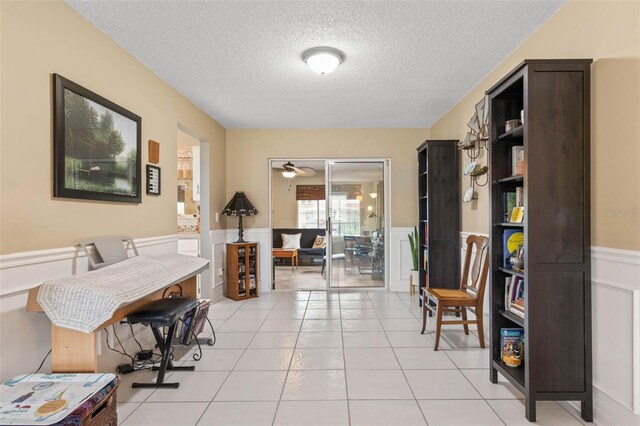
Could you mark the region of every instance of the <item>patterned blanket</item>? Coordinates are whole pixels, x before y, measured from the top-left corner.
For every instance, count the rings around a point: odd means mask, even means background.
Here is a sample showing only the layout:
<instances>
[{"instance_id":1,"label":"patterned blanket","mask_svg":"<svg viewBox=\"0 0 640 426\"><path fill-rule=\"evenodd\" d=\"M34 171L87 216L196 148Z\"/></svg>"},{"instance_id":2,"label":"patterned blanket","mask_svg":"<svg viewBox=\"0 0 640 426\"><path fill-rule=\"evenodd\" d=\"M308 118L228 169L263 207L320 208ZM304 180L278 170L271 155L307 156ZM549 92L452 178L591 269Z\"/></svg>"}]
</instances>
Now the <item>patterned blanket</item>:
<instances>
[{"instance_id":1,"label":"patterned blanket","mask_svg":"<svg viewBox=\"0 0 640 426\"><path fill-rule=\"evenodd\" d=\"M156 291L182 280L207 267L209 261L203 258L176 254L165 254L156 256L137 256L101 269L68 277L59 278L48 281L41 285L37 299L39 304L55 325L87 333L94 331L103 323L111 318L116 310L123 306L134 302Z\"/></svg>"}]
</instances>

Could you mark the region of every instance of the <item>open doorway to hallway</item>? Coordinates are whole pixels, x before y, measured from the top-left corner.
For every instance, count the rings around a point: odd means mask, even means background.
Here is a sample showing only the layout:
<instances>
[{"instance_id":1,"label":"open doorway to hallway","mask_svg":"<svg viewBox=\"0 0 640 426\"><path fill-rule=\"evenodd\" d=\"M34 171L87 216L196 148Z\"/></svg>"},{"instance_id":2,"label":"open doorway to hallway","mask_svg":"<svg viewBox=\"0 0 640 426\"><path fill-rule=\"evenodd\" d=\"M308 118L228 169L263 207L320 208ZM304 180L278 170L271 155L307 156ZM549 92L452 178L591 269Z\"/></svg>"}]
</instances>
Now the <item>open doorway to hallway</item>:
<instances>
[{"instance_id":1,"label":"open doorway to hallway","mask_svg":"<svg viewBox=\"0 0 640 426\"><path fill-rule=\"evenodd\" d=\"M384 239L388 216L386 212L386 180L388 164L386 160L331 160L288 159L270 161L271 181L272 278L274 290L322 290L349 287L385 287L387 266Z\"/></svg>"}]
</instances>

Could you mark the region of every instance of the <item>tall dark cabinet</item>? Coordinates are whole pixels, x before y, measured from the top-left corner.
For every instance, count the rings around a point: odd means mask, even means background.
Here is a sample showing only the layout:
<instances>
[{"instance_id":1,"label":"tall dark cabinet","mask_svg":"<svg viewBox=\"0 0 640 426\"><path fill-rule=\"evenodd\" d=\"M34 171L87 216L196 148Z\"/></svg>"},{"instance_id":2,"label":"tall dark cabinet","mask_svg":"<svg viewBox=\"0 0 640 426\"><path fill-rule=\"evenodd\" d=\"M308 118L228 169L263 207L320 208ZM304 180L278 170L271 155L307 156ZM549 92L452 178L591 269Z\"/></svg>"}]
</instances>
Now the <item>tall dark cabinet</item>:
<instances>
[{"instance_id":1,"label":"tall dark cabinet","mask_svg":"<svg viewBox=\"0 0 640 426\"><path fill-rule=\"evenodd\" d=\"M491 256L490 302L491 324L491 358L490 380L496 384L498 371L526 396L526 416L529 421L536 420L536 400L581 400L582 418L592 422L591 284L590 243L590 61L586 60L526 60L486 92L490 102ZM501 329L524 328L524 348L521 367L508 367L501 358ZM523 233L524 267L519 269L505 263L503 241L506 230L518 229ZM510 277L524 279L524 311L517 316L505 306L505 280ZM515 192L518 187L522 188L524 211L524 223L510 223L506 194ZM524 160L524 168L512 170L512 154L518 151ZM524 123L505 132L505 121L520 118L523 110Z\"/></svg>"},{"instance_id":2,"label":"tall dark cabinet","mask_svg":"<svg viewBox=\"0 0 640 426\"><path fill-rule=\"evenodd\" d=\"M459 248L460 234L460 179L457 140L427 140L417 148L418 159L419 191L418 227L420 244L419 255L419 282L420 292L423 287L431 285L440 288L459 288L460 273Z\"/></svg>"}]
</instances>

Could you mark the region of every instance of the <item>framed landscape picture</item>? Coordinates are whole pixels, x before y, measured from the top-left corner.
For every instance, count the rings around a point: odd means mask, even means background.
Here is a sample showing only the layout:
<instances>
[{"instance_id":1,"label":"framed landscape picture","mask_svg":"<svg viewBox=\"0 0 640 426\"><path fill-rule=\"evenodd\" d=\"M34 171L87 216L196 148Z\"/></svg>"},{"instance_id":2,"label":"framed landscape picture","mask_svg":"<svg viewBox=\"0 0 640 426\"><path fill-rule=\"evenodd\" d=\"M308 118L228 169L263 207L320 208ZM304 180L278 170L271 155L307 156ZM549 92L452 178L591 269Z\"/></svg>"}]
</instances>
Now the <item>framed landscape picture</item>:
<instances>
[{"instance_id":1,"label":"framed landscape picture","mask_svg":"<svg viewBox=\"0 0 640 426\"><path fill-rule=\"evenodd\" d=\"M141 203L141 118L133 113L81 86L54 73L54 197L137 203Z\"/></svg>"}]
</instances>

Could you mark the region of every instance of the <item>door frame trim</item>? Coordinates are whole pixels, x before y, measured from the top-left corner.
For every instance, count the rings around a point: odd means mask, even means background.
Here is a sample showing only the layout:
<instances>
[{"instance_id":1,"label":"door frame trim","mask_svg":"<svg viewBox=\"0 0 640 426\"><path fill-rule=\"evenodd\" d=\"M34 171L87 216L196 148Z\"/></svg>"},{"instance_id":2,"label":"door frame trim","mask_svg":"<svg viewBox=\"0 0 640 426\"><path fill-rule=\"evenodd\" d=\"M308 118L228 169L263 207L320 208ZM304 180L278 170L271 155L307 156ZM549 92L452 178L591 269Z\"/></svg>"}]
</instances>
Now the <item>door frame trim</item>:
<instances>
[{"instance_id":1,"label":"door frame trim","mask_svg":"<svg viewBox=\"0 0 640 426\"><path fill-rule=\"evenodd\" d=\"M301 161L321 161L325 163L325 188L327 188L327 183L328 175L327 171L329 162L384 162L384 211L385 219L384 224L385 246L385 260L384 287L348 287L348 289L374 289L377 291L390 291L390 258L388 248L388 242L392 220L391 213L391 204L392 200L391 187L391 175L392 159L389 157L308 157L292 156L287 158L279 157L271 157L267 158L268 187L268 203L269 207L268 218L269 232L268 239L269 243L268 248L268 252L270 256L271 285L271 289L275 290L275 284L272 277L274 276L274 267L271 255L273 247L273 212L272 195L272 162ZM326 291L344 290L346 288L334 287L330 287L329 282L331 263L329 260L327 264L325 283L326 283ZM327 254L330 256L330 249Z\"/></svg>"}]
</instances>

